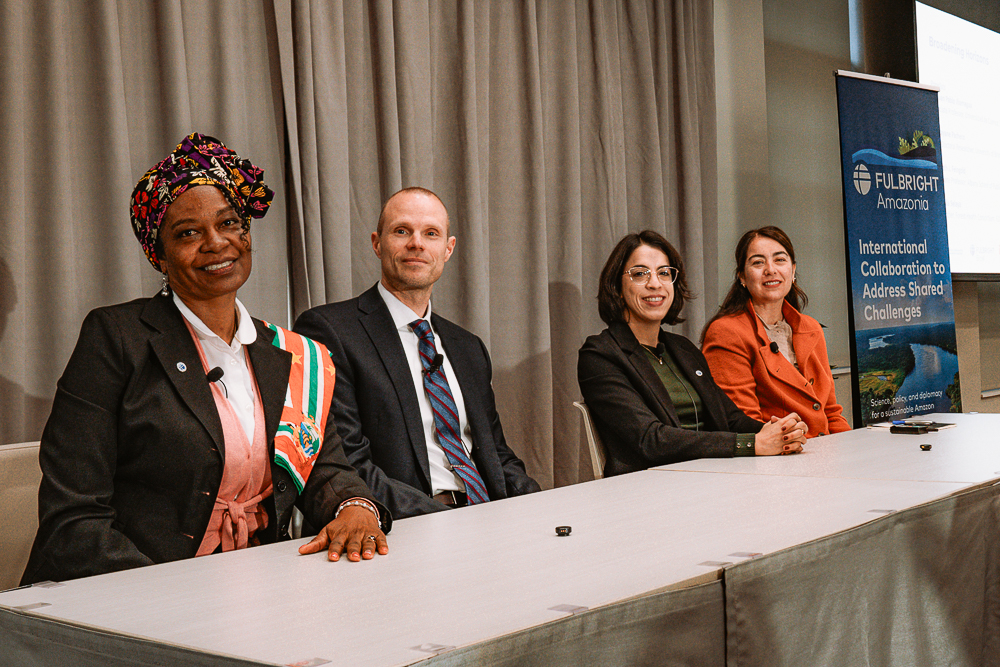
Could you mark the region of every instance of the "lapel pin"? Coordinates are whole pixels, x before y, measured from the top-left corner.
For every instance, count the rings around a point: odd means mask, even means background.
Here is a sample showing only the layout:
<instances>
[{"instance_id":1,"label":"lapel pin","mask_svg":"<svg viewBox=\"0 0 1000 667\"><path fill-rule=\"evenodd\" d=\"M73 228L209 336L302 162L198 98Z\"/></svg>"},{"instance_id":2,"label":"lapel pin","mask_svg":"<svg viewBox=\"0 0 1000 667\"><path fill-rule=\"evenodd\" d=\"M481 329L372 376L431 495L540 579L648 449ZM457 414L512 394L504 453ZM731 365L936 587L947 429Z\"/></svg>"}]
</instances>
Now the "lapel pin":
<instances>
[{"instance_id":1,"label":"lapel pin","mask_svg":"<svg viewBox=\"0 0 1000 667\"><path fill-rule=\"evenodd\" d=\"M186 372L187 368L186 364L183 362L178 362L176 365L177 369L181 372Z\"/></svg>"},{"instance_id":2,"label":"lapel pin","mask_svg":"<svg viewBox=\"0 0 1000 667\"><path fill-rule=\"evenodd\" d=\"M700 370L696 370L696 376L701 377L703 374L704 373Z\"/></svg>"}]
</instances>

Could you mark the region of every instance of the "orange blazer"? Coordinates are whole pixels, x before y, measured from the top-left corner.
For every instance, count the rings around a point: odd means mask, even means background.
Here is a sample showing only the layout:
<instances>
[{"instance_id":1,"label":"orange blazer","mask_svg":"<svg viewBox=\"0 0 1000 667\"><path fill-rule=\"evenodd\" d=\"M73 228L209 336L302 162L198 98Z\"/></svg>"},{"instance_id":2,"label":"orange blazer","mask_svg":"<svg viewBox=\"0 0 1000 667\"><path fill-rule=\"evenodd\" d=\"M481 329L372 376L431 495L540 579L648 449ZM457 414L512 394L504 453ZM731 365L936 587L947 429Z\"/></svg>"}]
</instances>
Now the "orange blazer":
<instances>
[{"instance_id":1,"label":"orange blazer","mask_svg":"<svg viewBox=\"0 0 1000 667\"><path fill-rule=\"evenodd\" d=\"M842 414L842 408L837 401L822 328L815 319L800 313L785 301L782 314L793 331L792 342L798 364L798 369L779 352L773 352L764 327L748 302L746 310L740 314L722 317L712 322L705 334L702 349L715 381L747 416L765 422L772 416L780 417L795 411L808 426L808 437L850 430L850 426Z\"/></svg>"}]
</instances>

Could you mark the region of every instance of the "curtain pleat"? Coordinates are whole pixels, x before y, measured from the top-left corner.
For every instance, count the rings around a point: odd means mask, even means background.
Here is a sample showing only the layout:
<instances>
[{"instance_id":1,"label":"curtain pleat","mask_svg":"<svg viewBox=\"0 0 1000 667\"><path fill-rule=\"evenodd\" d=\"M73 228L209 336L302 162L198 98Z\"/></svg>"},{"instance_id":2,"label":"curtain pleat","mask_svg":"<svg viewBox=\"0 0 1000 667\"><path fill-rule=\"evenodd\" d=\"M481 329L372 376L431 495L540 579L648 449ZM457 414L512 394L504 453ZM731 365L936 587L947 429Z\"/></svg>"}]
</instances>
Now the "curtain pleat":
<instances>
[{"instance_id":1,"label":"curtain pleat","mask_svg":"<svg viewBox=\"0 0 1000 667\"><path fill-rule=\"evenodd\" d=\"M494 386L508 441L545 488L590 478L589 458L572 401L577 399L576 354L585 337L603 329L596 308L597 276L613 245L628 231L655 228L677 244L685 257L692 287L703 296L689 305L681 332L695 336L718 295L704 277L716 275L714 70L711 3L663 0L482 2L475 0L278 0L238 3L37 0L0 0L0 187L6 203L0 229L0 442L37 439L84 316L89 309L155 293L160 281L135 244L128 221L128 197L137 178L192 130L213 134L262 167L277 196L266 219L254 223L254 270L240 295L254 314L284 325L308 307L354 296L377 282L380 267L370 245L382 202L402 186L419 185L435 190L447 205L457 248L434 292L434 309L485 339L494 360Z\"/></svg>"},{"instance_id":2,"label":"curtain pleat","mask_svg":"<svg viewBox=\"0 0 1000 667\"><path fill-rule=\"evenodd\" d=\"M590 466L573 400L579 399L575 358L585 336L602 330L596 307L596 278L613 245L627 232L652 227L675 242L686 258L692 287L704 297L691 303L681 332L695 336L716 299L716 287L705 285L705 276L715 276L714 73L711 7L697 1L479 2L472 0L427 0L330 3L288 0L275 9L291 13L290 31L279 32L280 53L294 53L295 68L282 67L289 132L289 162L302 168L289 199L304 202L290 213L291 246L303 264L292 269L293 312L354 296L378 280L380 270L369 241L383 201L401 187L420 185L434 190L447 205L457 248L434 291L434 309L484 338L494 359L493 382L507 439L543 486L558 486L588 479Z\"/></svg>"},{"instance_id":3,"label":"curtain pleat","mask_svg":"<svg viewBox=\"0 0 1000 667\"><path fill-rule=\"evenodd\" d=\"M277 130L263 5L238 3L234 5L173 0L150 3L108 0L88 2L3 0L0 4L0 188L5 201L0 221L0 443L38 440L50 410L57 382L75 344L84 317L90 309L154 294L161 282L131 234L128 207L132 189L143 173L193 130L215 135L265 169L267 181L279 192L267 218L254 224L254 270L240 297L256 315L286 325L289 320L282 147Z\"/></svg>"}]
</instances>

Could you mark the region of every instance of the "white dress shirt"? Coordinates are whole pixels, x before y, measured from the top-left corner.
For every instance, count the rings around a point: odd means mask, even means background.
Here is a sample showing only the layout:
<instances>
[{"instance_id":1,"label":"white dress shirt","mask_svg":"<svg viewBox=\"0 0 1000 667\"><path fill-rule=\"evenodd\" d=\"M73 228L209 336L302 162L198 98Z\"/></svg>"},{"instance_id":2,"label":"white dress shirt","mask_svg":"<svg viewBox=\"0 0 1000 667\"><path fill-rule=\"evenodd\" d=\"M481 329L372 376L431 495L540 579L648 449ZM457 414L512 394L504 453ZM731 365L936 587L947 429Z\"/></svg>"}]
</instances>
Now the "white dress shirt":
<instances>
[{"instance_id":1,"label":"white dress shirt","mask_svg":"<svg viewBox=\"0 0 1000 667\"><path fill-rule=\"evenodd\" d=\"M464 482L455 474L444 450L438 442L431 405L423 384L423 369L418 350L418 337L408 325L418 319L431 320L431 306L429 302L426 315L422 319L378 282L378 291L387 306L403 348L407 360L417 397L427 450L431 477L432 495L444 491L456 491L465 492ZM461 390L454 371L432 325L431 331L434 338L436 350L444 359L442 367L448 380L449 387L458 409L459 423L462 441L467 453L472 452L472 439Z\"/></svg>"},{"instance_id":2,"label":"white dress shirt","mask_svg":"<svg viewBox=\"0 0 1000 667\"><path fill-rule=\"evenodd\" d=\"M248 442L253 442L255 424L254 411L256 396L253 387L253 381L245 355L244 346L255 342L257 335L256 329L248 312L241 302L237 299L236 304L239 322L232 344L227 343L207 327L200 318L192 312L174 292L173 300L183 316L192 326L201 344L209 370L218 367L223 370L223 376L219 383L224 385L223 393L233 408L246 435Z\"/></svg>"}]
</instances>

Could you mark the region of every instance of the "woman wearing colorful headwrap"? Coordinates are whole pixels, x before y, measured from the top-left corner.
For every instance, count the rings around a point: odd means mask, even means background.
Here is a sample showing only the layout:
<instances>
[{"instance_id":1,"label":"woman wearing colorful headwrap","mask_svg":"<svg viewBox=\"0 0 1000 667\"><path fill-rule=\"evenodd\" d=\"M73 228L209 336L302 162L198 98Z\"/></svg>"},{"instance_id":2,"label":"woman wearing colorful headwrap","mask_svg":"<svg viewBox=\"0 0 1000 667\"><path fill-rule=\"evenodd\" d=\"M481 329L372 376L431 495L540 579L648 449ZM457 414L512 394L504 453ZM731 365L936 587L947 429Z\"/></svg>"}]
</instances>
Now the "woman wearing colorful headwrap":
<instances>
[{"instance_id":1,"label":"woman wearing colorful headwrap","mask_svg":"<svg viewBox=\"0 0 1000 667\"><path fill-rule=\"evenodd\" d=\"M210 137L192 133L137 183L130 206L133 229L149 261L164 277L164 288L156 296L91 311L85 321L75 350L60 381L40 449L39 528L22 582L70 579L288 539L293 504L299 506L310 525L323 529L299 553L329 552L329 559L365 560L387 552L386 537L391 520L347 462L332 419L326 418L336 374L325 348L304 337L251 317L235 295L251 271L250 219L263 217L274 194L262 183L263 171Z\"/></svg>"}]
</instances>

